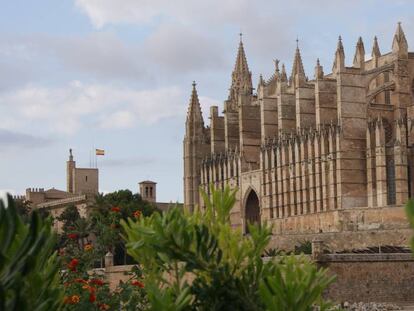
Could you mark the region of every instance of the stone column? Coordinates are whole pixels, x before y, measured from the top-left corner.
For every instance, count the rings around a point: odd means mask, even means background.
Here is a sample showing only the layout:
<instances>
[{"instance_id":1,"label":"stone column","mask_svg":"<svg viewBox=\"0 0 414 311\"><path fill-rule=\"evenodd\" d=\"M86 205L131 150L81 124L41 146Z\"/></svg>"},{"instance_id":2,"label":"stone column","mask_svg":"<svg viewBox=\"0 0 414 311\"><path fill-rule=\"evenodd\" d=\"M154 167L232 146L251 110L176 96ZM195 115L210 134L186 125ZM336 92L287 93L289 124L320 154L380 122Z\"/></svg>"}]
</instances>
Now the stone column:
<instances>
[{"instance_id":1,"label":"stone column","mask_svg":"<svg viewBox=\"0 0 414 311\"><path fill-rule=\"evenodd\" d=\"M336 151L335 153L336 147L335 145L336 141L336 127L335 125L330 127L329 134L329 160L328 158L329 164L329 190L329 209L335 209L337 208L337 204L336 200L337 196L336 181Z\"/></svg>"},{"instance_id":2,"label":"stone column","mask_svg":"<svg viewBox=\"0 0 414 311\"><path fill-rule=\"evenodd\" d=\"M313 133L311 133L308 138L308 142L307 140L308 146L308 161L309 183L309 212L312 213L316 212L316 206L315 173L315 163L314 142L314 137Z\"/></svg>"},{"instance_id":3,"label":"stone column","mask_svg":"<svg viewBox=\"0 0 414 311\"><path fill-rule=\"evenodd\" d=\"M303 214L302 190L302 179L304 179L302 175L301 154L301 138L297 137L294 144L295 150L295 178L296 202L297 214L299 215Z\"/></svg>"},{"instance_id":4,"label":"stone column","mask_svg":"<svg viewBox=\"0 0 414 311\"><path fill-rule=\"evenodd\" d=\"M373 129L372 124L368 124L367 129L367 184L368 206L372 207L376 206L376 185L375 164L375 150L373 147L375 144L375 126Z\"/></svg>"},{"instance_id":5,"label":"stone column","mask_svg":"<svg viewBox=\"0 0 414 311\"><path fill-rule=\"evenodd\" d=\"M109 251L108 251L105 256L104 260L105 264L105 267L106 269L113 266L114 264L114 258L113 254Z\"/></svg>"},{"instance_id":6,"label":"stone column","mask_svg":"<svg viewBox=\"0 0 414 311\"><path fill-rule=\"evenodd\" d=\"M278 213L280 218L284 217L285 216L284 205L284 193L283 174L282 153L283 146L279 140L279 143L275 150L276 154L276 176L278 177L277 182L277 207L279 211Z\"/></svg>"},{"instance_id":7,"label":"stone column","mask_svg":"<svg viewBox=\"0 0 414 311\"><path fill-rule=\"evenodd\" d=\"M295 155L294 150L295 142L293 138L289 140L288 148L289 156L288 164L289 168L289 183L290 189L289 187L290 205L290 210L291 214L289 215L297 215L296 196L296 187L295 180L296 176L295 175Z\"/></svg>"},{"instance_id":8,"label":"stone column","mask_svg":"<svg viewBox=\"0 0 414 311\"><path fill-rule=\"evenodd\" d=\"M319 131L315 133L314 146L315 154L314 152L315 158L315 191L316 195L315 202L315 207L316 205L315 211L318 212L322 211L322 196L321 167L321 151L320 147L321 141L321 135L320 131Z\"/></svg>"},{"instance_id":9,"label":"stone column","mask_svg":"<svg viewBox=\"0 0 414 311\"><path fill-rule=\"evenodd\" d=\"M386 161L385 138L385 133L383 125L381 120L376 121L375 134L375 150L376 170L377 192L377 200L378 206L382 207L387 205L387 192L386 169Z\"/></svg>"},{"instance_id":10,"label":"stone column","mask_svg":"<svg viewBox=\"0 0 414 311\"><path fill-rule=\"evenodd\" d=\"M404 120L400 119L396 121L396 143L394 147L395 178L396 196L396 204L401 205L406 203L408 199L408 163L407 165L406 129Z\"/></svg>"}]
</instances>

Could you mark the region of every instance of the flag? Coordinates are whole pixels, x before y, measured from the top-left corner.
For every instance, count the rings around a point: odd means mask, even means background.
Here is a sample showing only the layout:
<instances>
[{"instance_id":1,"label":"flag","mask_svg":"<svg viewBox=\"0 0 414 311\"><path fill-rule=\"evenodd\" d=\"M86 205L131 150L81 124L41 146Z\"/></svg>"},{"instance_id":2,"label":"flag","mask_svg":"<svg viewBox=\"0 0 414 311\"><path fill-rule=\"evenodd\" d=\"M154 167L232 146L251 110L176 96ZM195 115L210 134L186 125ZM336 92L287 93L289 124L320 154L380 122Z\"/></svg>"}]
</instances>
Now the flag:
<instances>
[{"instance_id":1,"label":"flag","mask_svg":"<svg viewBox=\"0 0 414 311\"><path fill-rule=\"evenodd\" d=\"M105 155L105 151L102 149L96 149L96 155L99 156L104 156Z\"/></svg>"}]
</instances>

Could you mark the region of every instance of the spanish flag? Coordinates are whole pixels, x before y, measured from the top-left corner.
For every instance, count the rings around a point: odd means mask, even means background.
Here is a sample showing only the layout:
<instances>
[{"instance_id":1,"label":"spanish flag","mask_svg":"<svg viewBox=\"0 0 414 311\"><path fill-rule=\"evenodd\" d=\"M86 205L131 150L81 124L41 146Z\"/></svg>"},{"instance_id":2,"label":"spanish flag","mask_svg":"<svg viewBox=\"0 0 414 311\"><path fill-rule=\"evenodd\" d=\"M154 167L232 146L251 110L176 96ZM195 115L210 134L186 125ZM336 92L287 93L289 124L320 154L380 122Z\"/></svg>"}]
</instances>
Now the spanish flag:
<instances>
[{"instance_id":1,"label":"spanish flag","mask_svg":"<svg viewBox=\"0 0 414 311\"><path fill-rule=\"evenodd\" d=\"M105 155L105 151L102 149L96 149L96 155L99 156L104 156Z\"/></svg>"}]
</instances>

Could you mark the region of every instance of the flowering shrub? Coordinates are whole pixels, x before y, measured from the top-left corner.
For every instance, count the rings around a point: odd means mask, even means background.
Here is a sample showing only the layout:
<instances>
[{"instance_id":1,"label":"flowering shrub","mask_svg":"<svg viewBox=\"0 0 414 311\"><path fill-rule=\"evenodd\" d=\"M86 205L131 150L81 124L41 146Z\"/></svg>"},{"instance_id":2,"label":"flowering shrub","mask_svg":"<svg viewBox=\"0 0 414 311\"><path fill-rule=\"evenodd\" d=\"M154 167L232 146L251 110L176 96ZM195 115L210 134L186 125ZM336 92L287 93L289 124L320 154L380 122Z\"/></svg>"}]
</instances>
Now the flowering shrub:
<instances>
[{"instance_id":1,"label":"flowering shrub","mask_svg":"<svg viewBox=\"0 0 414 311\"><path fill-rule=\"evenodd\" d=\"M93 270L96 261L102 258L109 251L115 254L117 249L122 248L123 242L120 235L122 229L119 223L121 219L129 217L137 219L143 215L149 215L154 209L141 208L141 204L145 207L147 203L138 201L138 197L130 196L125 190L116 193L117 200L103 200L98 196L96 205L91 210L90 218L82 218L73 206L67 208L59 219L63 224L63 231L60 236L59 255L61 259L63 271L60 279L65 288L64 310L119 310L122 305L122 310L146 310L147 303L145 287L140 270L135 267L130 274L130 281L122 282L115 290L111 291L104 277ZM109 194L111 199L113 194Z\"/></svg>"}]
</instances>

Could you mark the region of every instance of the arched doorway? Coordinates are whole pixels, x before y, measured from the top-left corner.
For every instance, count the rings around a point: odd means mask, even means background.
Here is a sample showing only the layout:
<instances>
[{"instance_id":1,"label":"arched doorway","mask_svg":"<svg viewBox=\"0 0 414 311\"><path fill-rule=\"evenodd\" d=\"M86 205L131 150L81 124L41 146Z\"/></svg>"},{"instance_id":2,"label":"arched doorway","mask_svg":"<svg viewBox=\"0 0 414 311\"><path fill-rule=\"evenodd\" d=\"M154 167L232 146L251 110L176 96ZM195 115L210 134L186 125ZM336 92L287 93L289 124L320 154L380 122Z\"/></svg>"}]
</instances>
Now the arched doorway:
<instances>
[{"instance_id":1,"label":"arched doorway","mask_svg":"<svg viewBox=\"0 0 414 311\"><path fill-rule=\"evenodd\" d=\"M246 200L245 211L245 231L247 235L249 232L247 224L249 223L252 224L260 224L260 208L258 196L254 190L251 190Z\"/></svg>"}]
</instances>

